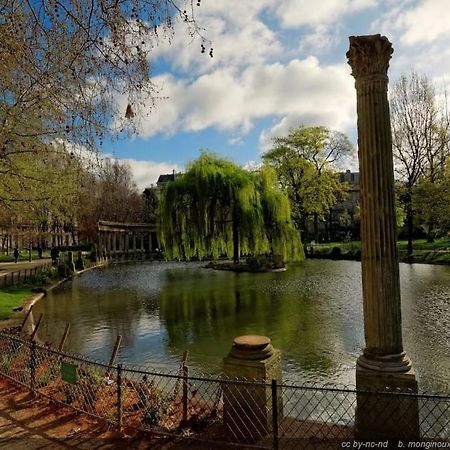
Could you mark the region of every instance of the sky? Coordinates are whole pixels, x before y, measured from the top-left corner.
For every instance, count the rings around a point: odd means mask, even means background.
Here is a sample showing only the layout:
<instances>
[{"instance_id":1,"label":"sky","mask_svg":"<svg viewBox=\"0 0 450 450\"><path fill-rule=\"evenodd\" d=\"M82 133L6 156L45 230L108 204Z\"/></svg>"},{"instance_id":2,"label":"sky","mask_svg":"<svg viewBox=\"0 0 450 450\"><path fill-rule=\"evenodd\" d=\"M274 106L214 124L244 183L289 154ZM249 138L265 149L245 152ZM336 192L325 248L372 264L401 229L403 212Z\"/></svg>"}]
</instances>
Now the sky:
<instances>
[{"instance_id":1,"label":"sky","mask_svg":"<svg viewBox=\"0 0 450 450\"><path fill-rule=\"evenodd\" d=\"M194 4L197 23L206 29L203 33L210 41L203 55L200 51L201 40L187 37L185 24L177 21L172 42L162 41L150 55L152 79L161 92L156 108L140 120L138 135L130 139L105 143L103 152L129 164L140 190L156 182L159 174L183 170L186 164L198 157L200 149L209 149L246 167L258 164L264 151L270 148L272 137L286 135L291 127L321 125L346 133L356 147L356 93L345 54L348 49L348 37L352 35L385 34L393 44L394 52L388 73L391 85L402 75L414 70L429 77L441 90L450 82L450 0L201 0L199 7ZM356 149L355 157L345 163L349 169L357 170ZM212 45L214 58L208 55Z\"/></svg>"}]
</instances>

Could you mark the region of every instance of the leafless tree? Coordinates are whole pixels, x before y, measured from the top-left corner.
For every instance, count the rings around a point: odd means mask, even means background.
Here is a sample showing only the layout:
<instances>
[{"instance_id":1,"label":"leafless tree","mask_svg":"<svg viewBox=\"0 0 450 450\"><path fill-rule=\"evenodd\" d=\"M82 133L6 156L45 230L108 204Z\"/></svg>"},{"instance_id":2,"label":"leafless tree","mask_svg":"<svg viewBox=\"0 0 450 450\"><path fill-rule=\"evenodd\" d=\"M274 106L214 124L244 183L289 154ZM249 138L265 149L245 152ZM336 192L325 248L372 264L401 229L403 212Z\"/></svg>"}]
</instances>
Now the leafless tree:
<instances>
[{"instance_id":1,"label":"leafless tree","mask_svg":"<svg viewBox=\"0 0 450 450\"><path fill-rule=\"evenodd\" d=\"M440 101L436 95L435 87L426 76L413 72L408 76L403 74L390 93L392 134L394 154L396 165L396 172L404 183L404 191L402 197L402 201L405 207L408 239L408 254L412 253L414 222L413 195L414 189L422 177L426 177L432 182L437 178L445 166L445 158L449 153L450 133L450 123L445 94ZM434 225L429 222L429 233Z\"/></svg>"}]
</instances>

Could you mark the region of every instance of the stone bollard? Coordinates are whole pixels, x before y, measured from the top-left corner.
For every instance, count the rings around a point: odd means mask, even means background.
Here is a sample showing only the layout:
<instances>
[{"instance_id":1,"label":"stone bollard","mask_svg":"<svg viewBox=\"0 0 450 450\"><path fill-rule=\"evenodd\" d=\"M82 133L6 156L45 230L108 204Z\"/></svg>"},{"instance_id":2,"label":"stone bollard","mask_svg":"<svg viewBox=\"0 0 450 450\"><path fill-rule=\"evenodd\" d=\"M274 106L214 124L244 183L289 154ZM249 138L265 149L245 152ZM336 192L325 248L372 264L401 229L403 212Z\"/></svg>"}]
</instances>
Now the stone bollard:
<instances>
[{"instance_id":1,"label":"stone bollard","mask_svg":"<svg viewBox=\"0 0 450 450\"><path fill-rule=\"evenodd\" d=\"M82 253L80 249L77 254L77 259L75 264L75 268L79 271L83 270L84 268L84 263L82 257Z\"/></svg>"},{"instance_id":2,"label":"stone bollard","mask_svg":"<svg viewBox=\"0 0 450 450\"><path fill-rule=\"evenodd\" d=\"M90 257L89 257L91 262L97 262L98 258L97 250L97 246L94 242L94 244L92 244L92 248L91 250Z\"/></svg>"},{"instance_id":3,"label":"stone bollard","mask_svg":"<svg viewBox=\"0 0 450 450\"><path fill-rule=\"evenodd\" d=\"M68 251L67 256L66 264L67 270L69 275L75 272L75 268L72 251Z\"/></svg>"},{"instance_id":4,"label":"stone bollard","mask_svg":"<svg viewBox=\"0 0 450 450\"><path fill-rule=\"evenodd\" d=\"M224 359L224 379L229 380L243 380L265 383L261 385L246 383L223 383L224 410L223 415L224 425L232 438L239 442L252 443L256 442L272 431L273 405L276 404L276 412L279 424L282 417L283 406L281 389L276 389L276 403L272 401L271 383L272 379L281 384L281 351L273 349L270 338L263 336L249 335L235 338L229 354Z\"/></svg>"}]
</instances>

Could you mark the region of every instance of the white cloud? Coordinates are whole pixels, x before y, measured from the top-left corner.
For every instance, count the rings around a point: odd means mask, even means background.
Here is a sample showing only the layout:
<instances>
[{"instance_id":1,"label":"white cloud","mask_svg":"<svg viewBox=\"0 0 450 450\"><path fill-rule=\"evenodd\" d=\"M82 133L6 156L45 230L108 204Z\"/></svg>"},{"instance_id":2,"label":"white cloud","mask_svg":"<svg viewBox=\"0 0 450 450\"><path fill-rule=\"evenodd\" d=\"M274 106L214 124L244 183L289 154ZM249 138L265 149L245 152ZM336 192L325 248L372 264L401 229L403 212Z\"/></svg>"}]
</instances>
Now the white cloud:
<instances>
[{"instance_id":1,"label":"white cloud","mask_svg":"<svg viewBox=\"0 0 450 450\"><path fill-rule=\"evenodd\" d=\"M262 64L285 57L286 53L297 49L283 47L281 41L282 33L287 29L302 29L309 34L300 39L300 51L308 50L311 54L322 51L335 42L340 19L361 10L375 6L379 0L316 0L312 5L310 0L263 0L253 1L231 0L207 0L202 2L200 7L195 9L197 24L207 27L204 36L212 42L214 58L209 57L209 45L205 43L206 55L200 55L201 40L196 36L192 37L186 34L186 25L181 21L176 22L174 29L175 33L170 43L163 39L151 52L151 59L162 57L175 69L185 71L187 76L208 72L219 67L229 67L241 68L251 65Z\"/></svg>"},{"instance_id":2,"label":"white cloud","mask_svg":"<svg viewBox=\"0 0 450 450\"><path fill-rule=\"evenodd\" d=\"M294 117L302 122L320 124L343 130L354 122L355 94L352 80L349 74L350 69L345 64L321 66L316 58L309 57L303 60L295 59L284 65L280 63L250 66L240 74L228 69L219 69L204 75L189 83L185 80L177 80L169 75L158 77L155 81L164 87L164 94L170 97L157 105L157 112L142 120L140 133L145 138L159 133L171 134L180 131L199 131L211 127L244 135L251 129L254 121L258 119L272 116L285 117Z\"/></svg>"},{"instance_id":3,"label":"white cloud","mask_svg":"<svg viewBox=\"0 0 450 450\"><path fill-rule=\"evenodd\" d=\"M206 25L205 37L212 42L214 58L209 57L210 45L205 41L206 54L200 54L200 48L201 40L196 36L192 38L186 35L184 22L176 22L174 36L170 43L166 39L150 53L152 58L164 57L175 69L195 74L204 73L221 66L234 67L241 67L251 64L262 64L271 57L278 55L282 52L282 47L275 32L268 27L258 16L271 2L267 0L260 0L256 2L244 2L237 0L229 0L225 1L205 1L196 11L196 20L199 25Z\"/></svg>"},{"instance_id":4,"label":"white cloud","mask_svg":"<svg viewBox=\"0 0 450 450\"><path fill-rule=\"evenodd\" d=\"M325 25L333 23L337 21L343 16L364 9L375 6L378 0L315 0L313 3L309 0L285 0L277 2L276 13L281 22L284 27L290 28L302 26L310 26Z\"/></svg>"},{"instance_id":5,"label":"white cloud","mask_svg":"<svg viewBox=\"0 0 450 450\"><path fill-rule=\"evenodd\" d=\"M448 37L450 34L450 10L448 0L423 0L414 8L410 10L406 10L398 16L396 23L396 27L403 30L402 38L402 42L407 45L424 44L430 43L439 38Z\"/></svg>"},{"instance_id":6,"label":"white cloud","mask_svg":"<svg viewBox=\"0 0 450 450\"><path fill-rule=\"evenodd\" d=\"M434 80L440 81L446 77L450 70L450 50L448 44L450 36L450 11L447 0L386 0L386 13L378 19L374 21L371 27L372 31L387 35L393 44L394 52L391 64L393 77L398 77L402 72L407 73L413 70L426 74Z\"/></svg>"}]
</instances>

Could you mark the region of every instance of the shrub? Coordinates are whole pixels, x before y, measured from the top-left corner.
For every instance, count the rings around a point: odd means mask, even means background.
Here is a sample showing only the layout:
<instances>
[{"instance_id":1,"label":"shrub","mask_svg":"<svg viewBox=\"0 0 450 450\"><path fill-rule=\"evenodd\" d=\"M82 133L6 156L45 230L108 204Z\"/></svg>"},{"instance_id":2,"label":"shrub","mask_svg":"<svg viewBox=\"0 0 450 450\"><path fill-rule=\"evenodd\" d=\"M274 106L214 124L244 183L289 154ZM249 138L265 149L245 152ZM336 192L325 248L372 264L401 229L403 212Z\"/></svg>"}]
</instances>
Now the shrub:
<instances>
[{"instance_id":1,"label":"shrub","mask_svg":"<svg viewBox=\"0 0 450 450\"><path fill-rule=\"evenodd\" d=\"M332 259L340 259L341 257L341 248L339 247L333 247L330 255Z\"/></svg>"},{"instance_id":2,"label":"shrub","mask_svg":"<svg viewBox=\"0 0 450 450\"><path fill-rule=\"evenodd\" d=\"M155 425L159 423L165 416L169 407L170 403L170 395L166 393L160 392L154 392L151 397L147 399L145 406L145 410L144 419L149 425Z\"/></svg>"}]
</instances>

